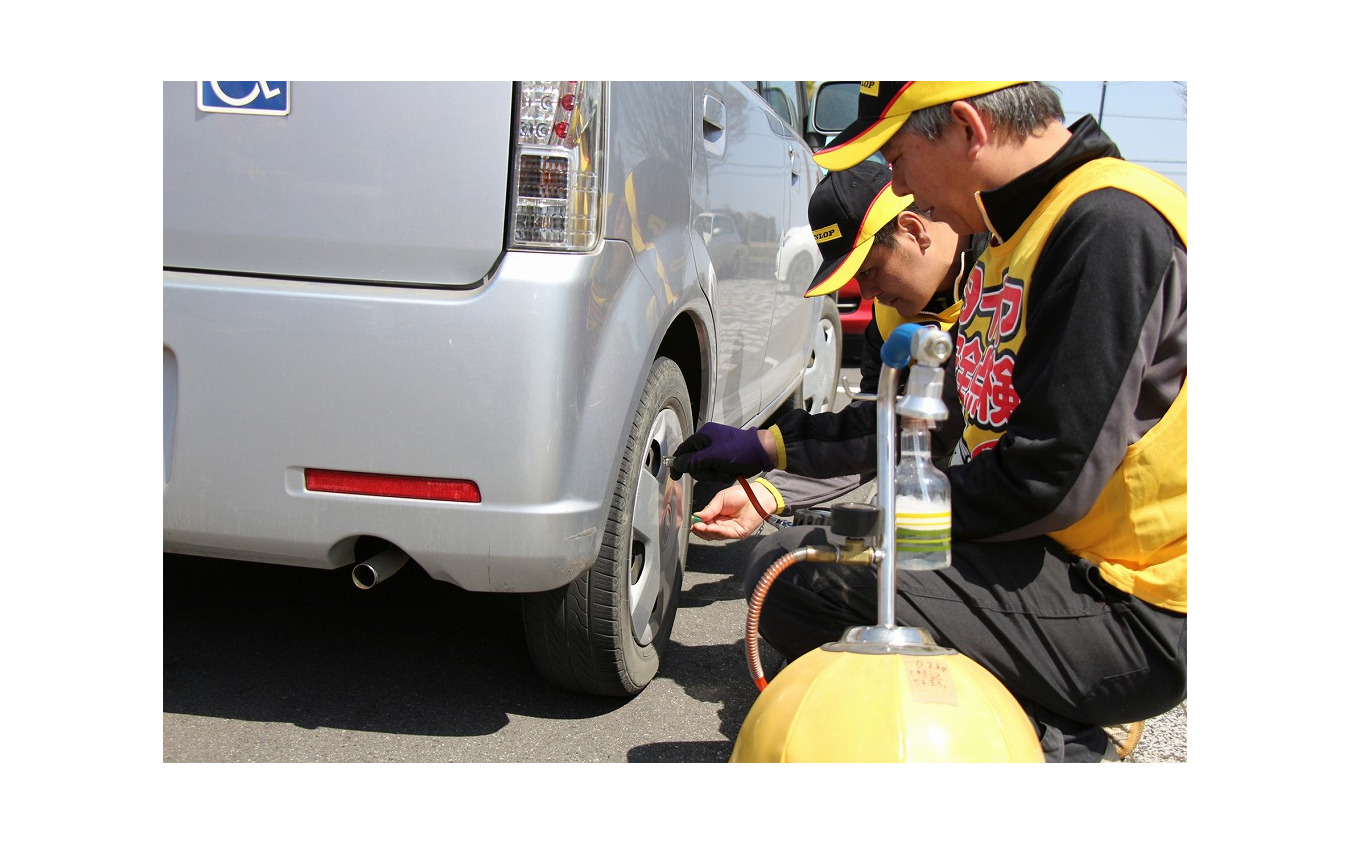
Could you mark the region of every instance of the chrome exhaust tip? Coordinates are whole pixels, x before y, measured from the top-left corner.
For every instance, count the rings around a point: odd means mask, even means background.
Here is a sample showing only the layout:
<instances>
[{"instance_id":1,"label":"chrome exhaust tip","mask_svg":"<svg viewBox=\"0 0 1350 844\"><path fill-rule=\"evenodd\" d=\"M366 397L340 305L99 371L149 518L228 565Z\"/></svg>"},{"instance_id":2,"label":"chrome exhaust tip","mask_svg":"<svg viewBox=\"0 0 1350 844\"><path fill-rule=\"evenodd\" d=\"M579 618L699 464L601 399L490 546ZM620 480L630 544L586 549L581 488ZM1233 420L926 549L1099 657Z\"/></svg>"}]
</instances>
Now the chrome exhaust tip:
<instances>
[{"instance_id":1,"label":"chrome exhaust tip","mask_svg":"<svg viewBox=\"0 0 1350 844\"><path fill-rule=\"evenodd\" d=\"M355 565L352 570L352 579L355 586L363 590L370 589L397 573L409 559L407 554L395 547L391 547L380 553Z\"/></svg>"}]
</instances>

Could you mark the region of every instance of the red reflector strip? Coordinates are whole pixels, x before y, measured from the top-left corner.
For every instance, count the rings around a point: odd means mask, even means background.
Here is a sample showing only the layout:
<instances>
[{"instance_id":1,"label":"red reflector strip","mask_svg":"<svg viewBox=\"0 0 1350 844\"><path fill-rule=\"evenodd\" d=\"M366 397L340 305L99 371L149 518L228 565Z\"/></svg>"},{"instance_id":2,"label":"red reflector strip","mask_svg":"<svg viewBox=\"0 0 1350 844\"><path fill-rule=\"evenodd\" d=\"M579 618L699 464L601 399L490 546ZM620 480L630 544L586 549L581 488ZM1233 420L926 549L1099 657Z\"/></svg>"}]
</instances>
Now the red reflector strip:
<instances>
[{"instance_id":1,"label":"red reflector strip","mask_svg":"<svg viewBox=\"0 0 1350 844\"><path fill-rule=\"evenodd\" d=\"M417 499L480 503L481 495L476 483L468 480L443 479L310 469L305 470L305 485L307 490L316 491Z\"/></svg>"}]
</instances>

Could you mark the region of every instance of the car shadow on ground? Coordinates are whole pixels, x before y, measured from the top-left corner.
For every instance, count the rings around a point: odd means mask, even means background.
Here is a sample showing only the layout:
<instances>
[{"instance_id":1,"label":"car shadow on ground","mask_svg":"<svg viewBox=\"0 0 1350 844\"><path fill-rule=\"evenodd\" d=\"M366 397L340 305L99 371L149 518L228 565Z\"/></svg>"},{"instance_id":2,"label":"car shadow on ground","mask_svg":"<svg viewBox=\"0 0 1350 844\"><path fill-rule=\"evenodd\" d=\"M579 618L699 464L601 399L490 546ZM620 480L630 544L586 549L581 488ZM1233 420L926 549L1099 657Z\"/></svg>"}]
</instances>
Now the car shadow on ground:
<instances>
[{"instance_id":1,"label":"car shadow on ground","mask_svg":"<svg viewBox=\"0 0 1350 844\"><path fill-rule=\"evenodd\" d=\"M661 676L677 684L688 698L717 705L718 731L727 738L721 741L674 741L650 743L634 747L627 753L629 762L728 762L737 736L758 694L747 668L744 635L732 641L713 644L690 644L671 640L663 658ZM687 556L685 577L680 602L681 611L716 607L719 619L731 617L742 631L746 608L743 582L753 547L758 540L757 536L737 541L714 542L692 541ZM693 509L698 510L721 488L707 483L695 485Z\"/></svg>"},{"instance_id":2,"label":"car shadow on ground","mask_svg":"<svg viewBox=\"0 0 1350 844\"><path fill-rule=\"evenodd\" d=\"M725 762L729 760L736 737L758 695L746 667L743 639L733 644L699 645L689 646L674 641L669 644L663 663L662 676L676 683L689 697L704 702L717 704L718 730L726 739L709 741L673 741L649 743L633 747L627 754L629 762Z\"/></svg>"},{"instance_id":3,"label":"car shadow on ground","mask_svg":"<svg viewBox=\"0 0 1350 844\"><path fill-rule=\"evenodd\" d=\"M413 565L377 588L364 592L353 587L348 573L164 555L164 712L263 722L288 722L304 728L330 728L439 736L481 736L501 730L512 713L550 719L590 718L613 711L627 701L573 694L548 685L535 674L523 636L518 596L472 594L432 579Z\"/></svg>"}]
</instances>

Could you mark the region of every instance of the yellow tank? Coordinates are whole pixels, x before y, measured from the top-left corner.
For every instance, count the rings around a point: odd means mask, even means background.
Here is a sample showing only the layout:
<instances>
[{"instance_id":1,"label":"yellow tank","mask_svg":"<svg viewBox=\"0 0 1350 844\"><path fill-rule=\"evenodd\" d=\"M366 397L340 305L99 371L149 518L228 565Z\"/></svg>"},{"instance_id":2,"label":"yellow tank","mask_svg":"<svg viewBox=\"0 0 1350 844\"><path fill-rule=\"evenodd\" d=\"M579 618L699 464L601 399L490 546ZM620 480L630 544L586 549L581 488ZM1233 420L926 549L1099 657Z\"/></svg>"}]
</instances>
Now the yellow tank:
<instances>
[{"instance_id":1,"label":"yellow tank","mask_svg":"<svg viewBox=\"0 0 1350 844\"><path fill-rule=\"evenodd\" d=\"M793 661L766 687L752 707L735 743L730 762L1045 762L1036 733L1022 707L991 673L964 655L940 648L931 653L859 653L828 644Z\"/></svg>"}]
</instances>

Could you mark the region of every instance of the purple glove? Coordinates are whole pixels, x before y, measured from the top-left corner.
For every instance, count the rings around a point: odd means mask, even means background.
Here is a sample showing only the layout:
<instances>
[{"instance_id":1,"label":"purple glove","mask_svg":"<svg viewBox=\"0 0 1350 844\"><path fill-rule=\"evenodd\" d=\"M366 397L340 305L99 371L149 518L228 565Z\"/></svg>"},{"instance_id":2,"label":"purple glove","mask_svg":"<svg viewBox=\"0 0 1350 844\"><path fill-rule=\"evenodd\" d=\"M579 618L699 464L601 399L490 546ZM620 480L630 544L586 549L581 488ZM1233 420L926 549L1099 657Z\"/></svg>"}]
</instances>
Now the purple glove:
<instances>
[{"instance_id":1,"label":"purple glove","mask_svg":"<svg viewBox=\"0 0 1350 844\"><path fill-rule=\"evenodd\" d=\"M716 423L707 423L678 447L671 463L671 475L677 481L686 471L699 481L729 484L737 477L748 477L774 468L774 456L767 454L758 436L758 429L741 429Z\"/></svg>"}]
</instances>

